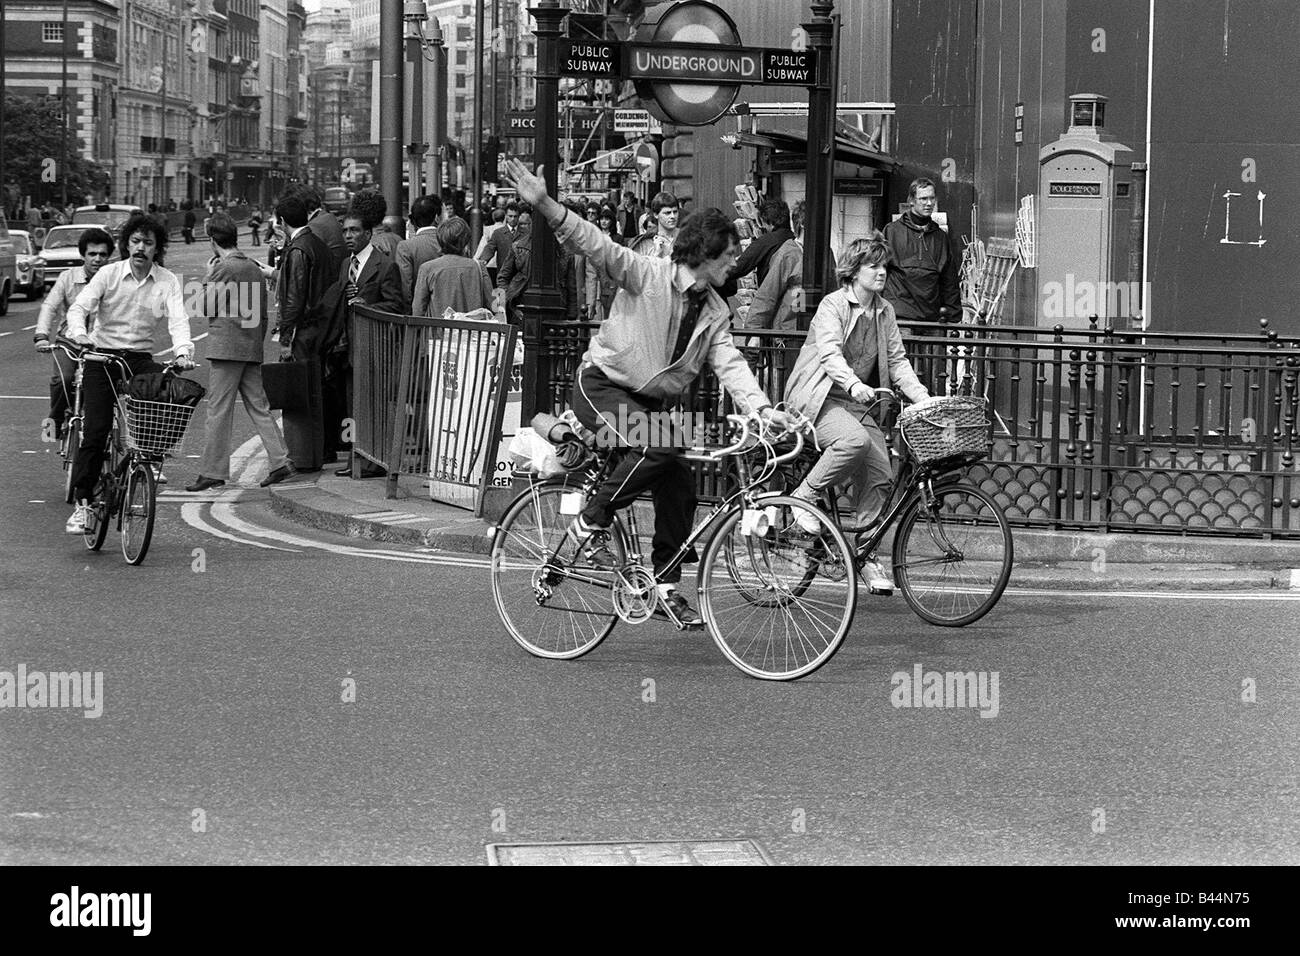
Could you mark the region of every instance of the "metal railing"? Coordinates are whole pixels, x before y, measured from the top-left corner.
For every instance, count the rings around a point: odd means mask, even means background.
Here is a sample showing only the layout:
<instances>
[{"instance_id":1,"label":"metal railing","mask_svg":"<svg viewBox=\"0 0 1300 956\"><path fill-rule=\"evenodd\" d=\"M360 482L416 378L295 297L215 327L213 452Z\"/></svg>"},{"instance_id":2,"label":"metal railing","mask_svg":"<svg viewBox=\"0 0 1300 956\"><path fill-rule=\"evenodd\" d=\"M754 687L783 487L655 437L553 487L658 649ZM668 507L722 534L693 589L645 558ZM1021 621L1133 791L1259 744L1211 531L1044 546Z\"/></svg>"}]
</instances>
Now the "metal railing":
<instances>
[{"instance_id":1,"label":"metal railing","mask_svg":"<svg viewBox=\"0 0 1300 956\"><path fill-rule=\"evenodd\" d=\"M1092 324L1083 329L903 323L905 345L918 373L935 394L977 394L987 399L994 419L989 457L969 472L999 499L1014 524L1040 528L1300 538L1300 475L1295 466L1300 440L1300 338L1281 336L1264 326L1259 335L1117 331ZM536 346L536 367L527 377L536 408L557 411L567 407L575 373L594 323L544 322ZM781 397L805 333L760 331L736 333L764 390L774 399ZM708 423L709 440L721 443L729 401L708 368L684 404ZM700 465L698 491L703 499L720 495L719 475Z\"/></svg>"},{"instance_id":2,"label":"metal railing","mask_svg":"<svg viewBox=\"0 0 1300 956\"><path fill-rule=\"evenodd\" d=\"M402 316L359 305L353 309L350 326L353 372L353 451L388 472L388 497L396 497L399 475L417 475L429 480L431 497L481 514L483 493L493 479L506 395L510 388L517 329L505 323Z\"/></svg>"}]
</instances>

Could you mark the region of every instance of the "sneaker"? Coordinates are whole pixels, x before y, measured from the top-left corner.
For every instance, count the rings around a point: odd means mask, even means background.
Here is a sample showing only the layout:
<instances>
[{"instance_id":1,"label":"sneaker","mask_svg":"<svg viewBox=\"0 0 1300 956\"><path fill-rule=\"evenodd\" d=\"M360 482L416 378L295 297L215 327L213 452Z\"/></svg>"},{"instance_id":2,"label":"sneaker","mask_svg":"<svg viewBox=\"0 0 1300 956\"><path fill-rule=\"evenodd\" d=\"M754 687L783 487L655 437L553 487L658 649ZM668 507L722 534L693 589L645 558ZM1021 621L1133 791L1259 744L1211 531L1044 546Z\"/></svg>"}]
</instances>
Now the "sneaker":
<instances>
[{"instance_id":1,"label":"sneaker","mask_svg":"<svg viewBox=\"0 0 1300 956\"><path fill-rule=\"evenodd\" d=\"M578 543L578 556L593 567L600 570L615 570L620 564L609 547L610 535L608 529L589 524L579 515L572 523L569 530Z\"/></svg>"},{"instance_id":2,"label":"sneaker","mask_svg":"<svg viewBox=\"0 0 1300 956\"><path fill-rule=\"evenodd\" d=\"M862 574L868 585L869 590L872 594L883 595L891 595L894 590L894 583L891 576L875 556L867 556L862 568Z\"/></svg>"},{"instance_id":3,"label":"sneaker","mask_svg":"<svg viewBox=\"0 0 1300 956\"><path fill-rule=\"evenodd\" d=\"M84 534L89 531L93 517L89 504L85 502L78 502L74 509L65 526L65 532L69 534Z\"/></svg>"},{"instance_id":4,"label":"sneaker","mask_svg":"<svg viewBox=\"0 0 1300 956\"><path fill-rule=\"evenodd\" d=\"M661 600L671 618L675 619L681 626L691 628L703 625L703 619L699 614L678 591L674 589L668 592L667 596L661 596Z\"/></svg>"},{"instance_id":5,"label":"sneaker","mask_svg":"<svg viewBox=\"0 0 1300 956\"><path fill-rule=\"evenodd\" d=\"M819 535L822 530L822 523L815 515L807 511L800 509L793 512L796 526L805 534L812 535ZM816 495L806 484L802 483L790 495L817 508Z\"/></svg>"}]
</instances>

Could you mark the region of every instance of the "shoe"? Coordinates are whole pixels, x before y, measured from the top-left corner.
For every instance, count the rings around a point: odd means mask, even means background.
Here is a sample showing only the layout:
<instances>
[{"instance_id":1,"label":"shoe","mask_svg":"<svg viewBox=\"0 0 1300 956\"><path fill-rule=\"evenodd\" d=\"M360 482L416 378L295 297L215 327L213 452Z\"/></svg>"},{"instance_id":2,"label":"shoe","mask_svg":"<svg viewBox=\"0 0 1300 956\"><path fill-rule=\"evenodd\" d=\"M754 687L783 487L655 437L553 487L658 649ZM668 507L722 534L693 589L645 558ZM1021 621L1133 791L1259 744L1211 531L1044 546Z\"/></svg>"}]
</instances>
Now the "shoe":
<instances>
[{"instance_id":1,"label":"shoe","mask_svg":"<svg viewBox=\"0 0 1300 956\"><path fill-rule=\"evenodd\" d=\"M615 570L619 565L617 558L609 548L610 536L608 529L589 524L579 515L572 523L569 530L578 542L578 556L595 569L610 571Z\"/></svg>"},{"instance_id":2,"label":"shoe","mask_svg":"<svg viewBox=\"0 0 1300 956\"><path fill-rule=\"evenodd\" d=\"M894 590L894 583L890 575L873 555L867 557L862 568L862 574L867 582L869 590L872 594L883 595L891 595Z\"/></svg>"},{"instance_id":3,"label":"shoe","mask_svg":"<svg viewBox=\"0 0 1300 956\"><path fill-rule=\"evenodd\" d=\"M268 474L266 478L259 483L260 487L267 487L295 477L299 474L292 464L288 464L276 469Z\"/></svg>"},{"instance_id":4,"label":"shoe","mask_svg":"<svg viewBox=\"0 0 1300 956\"><path fill-rule=\"evenodd\" d=\"M89 530L93 515L87 502L79 502L75 507L65 526L65 532L69 534L85 534Z\"/></svg>"},{"instance_id":5,"label":"shoe","mask_svg":"<svg viewBox=\"0 0 1300 956\"><path fill-rule=\"evenodd\" d=\"M211 478L200 475L192 484L186 486L185 490L188 492L201 492L212 488L225 486L226 481L219 479Z\"/></svg>"},{"instance_id":6,"label":"shoe","mask_svg":"<svg viewBox=\"0 0 1300 956\"><path fill-rule=\"evenodd\" d=\"M676 619L683 627L700 627L703 623L703 619L699 614L678 591L674 589L661 599L671 617Z\"/></svg>"},{"instance_id":7,"label":"shoe","mask_svg":"<svg viewBox=\"0 0 1300 956\"><path fill-rule=\"evenodd\" d=\"M824 527L815 514L803 510L794 510L795 525L804 533L811 535L819 535ZM801 483L790 495L817 508L815 492L808 488L805 484Z\"/></svg>"},{"instance_id":8,"label":"shoe","mask_svg":"<svg viewBox=\"0 0 1300 956\"><path fill-rule=\"evenodd\" d=\"M152 468L154 475L156 485L164 485L168 483L168 480L164 474L160 465L153 465Z\"/></svg>"}]
</instances>

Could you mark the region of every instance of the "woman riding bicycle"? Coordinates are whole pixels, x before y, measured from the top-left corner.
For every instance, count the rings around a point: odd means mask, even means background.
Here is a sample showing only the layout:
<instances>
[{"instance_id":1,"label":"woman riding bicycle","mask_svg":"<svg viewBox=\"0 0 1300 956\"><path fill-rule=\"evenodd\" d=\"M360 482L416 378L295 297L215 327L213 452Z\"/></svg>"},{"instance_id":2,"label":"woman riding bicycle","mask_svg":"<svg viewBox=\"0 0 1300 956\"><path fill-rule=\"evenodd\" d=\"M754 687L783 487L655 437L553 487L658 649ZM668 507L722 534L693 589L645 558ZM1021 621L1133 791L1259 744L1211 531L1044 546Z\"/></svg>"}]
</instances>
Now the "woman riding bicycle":
<instances>
[{"instance_id":1,"label":"woman riding bicycle","mask_svg":"<svg viewBox=\"0 0 1300 956\"><path fill-rule=\"evenodd\" d=\"M165 316L178 367L192 367L193 346L180 281L175 274L162 267L168 236L161 222L143 213L135 213L123 225L119 238L120 261L102 267L67 311L67 333L74 341L120 357L134 375L160 368L152 359L154 329L159 318ZM83 534L90 516L89 503L102 466L116 398L115 383L109 375L120 376L107 365L87 363L83 378L84 427L81 447L73 466L72 481L76 506L64 529L71 534ZM94 332L87 335L86 316L98 310Z\"/></svg>"},{"instance_id":2,"label":"woman riding bicycle","mask_svg":"<svg viewBox=\"0 0 1300 956\"><path fill-rule=\"evenodd\" d=\"M841 286L821 301L786 388L785 401L813 421L822 455L792 495L814 503L824 490L851 482L854 487L855 523L844 531L867 531L880 516L893 475L886 437L872 414L883 389L896 390L914 402L930 397L908 361L892 305L883 298L889 251L882 234L874 231L870 237L851 242L843 254L836 272ZM892 594L894 582L873 554L863 567L872 593ZM816 525L805 530L816 533Z\"/></svg>"}]
</instances>

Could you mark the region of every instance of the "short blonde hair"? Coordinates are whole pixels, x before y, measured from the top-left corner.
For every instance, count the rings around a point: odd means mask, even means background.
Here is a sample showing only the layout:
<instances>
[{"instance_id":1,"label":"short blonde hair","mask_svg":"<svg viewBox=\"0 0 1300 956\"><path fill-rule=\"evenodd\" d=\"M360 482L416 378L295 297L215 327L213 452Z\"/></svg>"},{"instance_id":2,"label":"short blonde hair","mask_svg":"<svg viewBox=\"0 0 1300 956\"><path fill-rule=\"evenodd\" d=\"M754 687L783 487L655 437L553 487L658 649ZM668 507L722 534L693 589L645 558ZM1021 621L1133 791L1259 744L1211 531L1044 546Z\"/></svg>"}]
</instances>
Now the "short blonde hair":
<instances>
[{"instance_id":1,"label":"short blonde hair","mask_svg":"<svg viewBox=\"0 0 1300 956\"><path fill-rule=\"evenodd\" d=\"M881 231L873 231L869 236L852 241L846 248L840 258L836 271L837 278L842 286L852 284L860 268L865 264L874 266L887 263L889 258L889 247Z\"/></svg>"}]
</instances>

